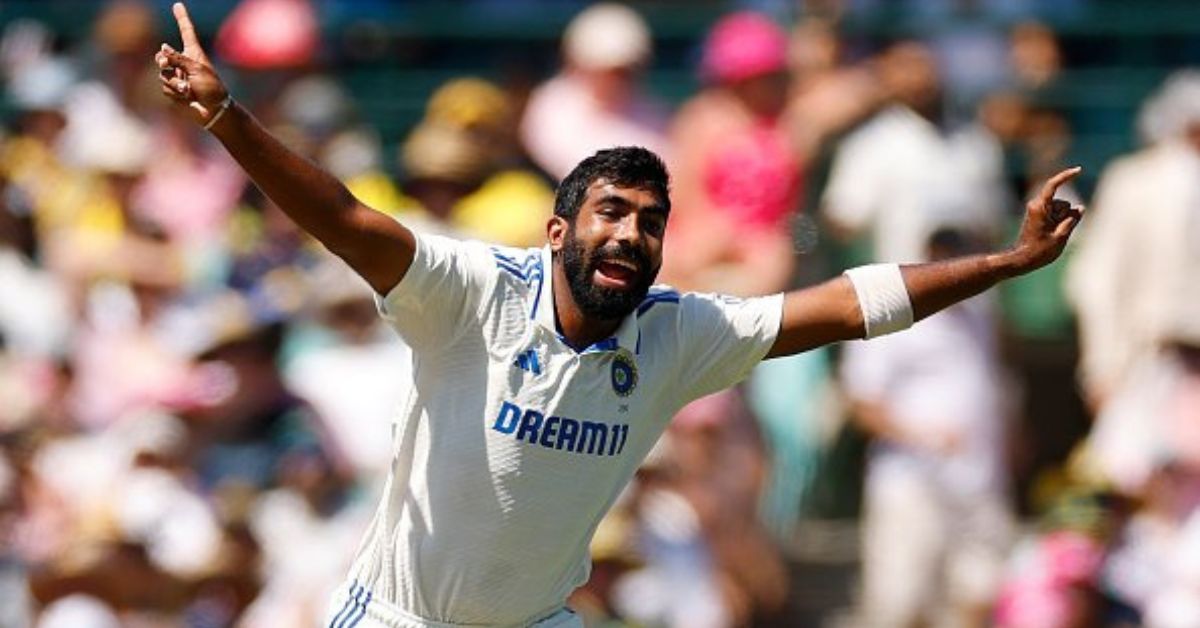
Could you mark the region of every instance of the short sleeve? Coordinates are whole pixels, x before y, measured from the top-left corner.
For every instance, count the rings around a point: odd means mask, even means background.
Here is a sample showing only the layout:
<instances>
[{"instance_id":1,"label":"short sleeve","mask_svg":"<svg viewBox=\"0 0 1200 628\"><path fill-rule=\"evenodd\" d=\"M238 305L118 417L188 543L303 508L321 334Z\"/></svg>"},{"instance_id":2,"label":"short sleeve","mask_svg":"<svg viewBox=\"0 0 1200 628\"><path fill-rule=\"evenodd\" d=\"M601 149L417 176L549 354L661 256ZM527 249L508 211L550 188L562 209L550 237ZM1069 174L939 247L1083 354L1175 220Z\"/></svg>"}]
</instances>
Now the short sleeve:
<instances>
[{"instance_id":1,"label":"short sleeve","mask_svg":"<svg viewBox=\"0 0 1200 628\"><path fill-rule=\"evenodd\" d=\"M733 385L746 378L757 364L763 360L777 338L781 322L783 294L744 299L719 295L689 293L682 296L680 302L680 338L683 388L689 400L713 393Z\"/></svg>"},{"instance_id":2,"label":"short sleeve","mask_svg":"<svg viewBox=\"0 0 1200 628\"><path fill-rule=\"evenodd\" d=\"M447 344L464 331L477 325L483 299L496 274L494 261L486 245L478 242L460 241L438 235L418 234L416 252L411 266L400 282L384 297L376 296L376 303L381 315L413 349Z\"/></svg>"}]
</instances>

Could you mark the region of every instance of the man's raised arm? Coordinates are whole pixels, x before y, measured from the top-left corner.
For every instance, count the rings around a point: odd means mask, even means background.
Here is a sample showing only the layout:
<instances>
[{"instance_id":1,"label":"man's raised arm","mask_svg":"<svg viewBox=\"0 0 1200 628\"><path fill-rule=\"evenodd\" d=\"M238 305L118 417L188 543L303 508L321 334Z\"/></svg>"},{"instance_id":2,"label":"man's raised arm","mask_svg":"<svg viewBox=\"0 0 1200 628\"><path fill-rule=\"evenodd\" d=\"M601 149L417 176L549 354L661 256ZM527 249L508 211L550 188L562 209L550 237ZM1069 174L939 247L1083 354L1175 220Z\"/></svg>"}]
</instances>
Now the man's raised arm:
<instances>
[{"instance_id":1,"label":"man's raised arm","mask_svg":"<svg viewBox=\"0 0 1200 628\"><path fill-rule=\"evenodd\" d=\"M837 341L874 336L900 329L960 301L981 293L1002 280L1028 273L1053 261L1061 254L1072 232L1082 217L1083 208L1053 198L1059 186L1078 175L1081 169L1076 167L1058 173L1047 181L1038 195L1028 202L1020 233L1015 243L1002 252L969 256L933 263L898 266L876 265L850 270L847 274L810 288L789 293L785 298L780 332L767 357L789 355Z\"/></svg>"},{"instance_id":2,"label":"man's raised arm","mask_svg":"<svg viewBox=\"0 0 1200 628\"><path fill-rule=\"evenodd\" d=\"M346 262L380 294L386 294L407 272L415 253L415 238L409 230L391 218L359 203L341 182L306 159L290 150L265 130L252 116L233 101L202 49L187 11L182 3L175 3L173 9L183 42L183 51L179 53L165 43L155 57L164 94L190 111L193 118L216 136L259 188L300 226Z\"/></svg>"}]
</instances>

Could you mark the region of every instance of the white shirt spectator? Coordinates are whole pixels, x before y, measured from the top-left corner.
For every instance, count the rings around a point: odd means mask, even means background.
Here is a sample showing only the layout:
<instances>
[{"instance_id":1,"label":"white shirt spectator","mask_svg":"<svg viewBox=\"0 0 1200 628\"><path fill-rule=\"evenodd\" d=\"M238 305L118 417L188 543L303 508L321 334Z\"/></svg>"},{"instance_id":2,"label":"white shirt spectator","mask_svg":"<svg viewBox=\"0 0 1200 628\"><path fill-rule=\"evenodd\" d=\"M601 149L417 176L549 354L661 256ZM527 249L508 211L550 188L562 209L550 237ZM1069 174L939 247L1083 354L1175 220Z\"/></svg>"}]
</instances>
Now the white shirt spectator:
<instances>
[{"instance_id":1,"label":"white shirt spectator","mask_svg":"<svg viewBox=\"0 0 1200 628\"><path fill-rule=\"evenodd\" d=\"M1180 141L1169 141L1118 160L1106 169L1099 182L1089 217L1067 275L1067 291L1081 322L1081 377L1091 393L1107 396L1116 393L1137 364L1173 335L1200 337L1194 294L1200 272L1200 152Z\"/></svg>"},{"instance_id":2,"label":"white shirt spectator","mask_svg":"<svg viewBox=\"0 0 1200 628\"><path fill-rule=\"evenodd\" d=\"M64 350L71 330L71 311L65 289L54 276L35 267L14 250L0 247L0 333L8 350L23 356L41 356L56 355Z\"/></svg>"},{"instance_id":3,"label":"white shirt spectator","mask_svg":"<svg viewBox=\"0 0 1200 628\"><path fill-rule=\"evenodd\" d=\"M934 617L957 617L960 622L991 601L999 584L1012 527L1006 499L1003 457L1005 448L1002 396L989 319L978 301L961 304L915 324L908 332L846 345L841 378L848 396L878 407L899 432L940 445L927 447L881 440L871 446L864 497L863 556L863 625L884 628L916 625Z\"/></svg>"},{"instance_id":4,"label":"white shirt spectator","mask_svg":"<svg viewBox=\"0 0 1200 628\"><path fill-rule=\"evenodd\" d=\"M372 476L382 475L389 468L392 456L391 437L392 420L405 392L396 382L411 380L411 350L389 333L387 337L365 344L338 344L309 351L301 355L287 367L286 376L289 387L312 405L328 428L339 452L345 456L356 472Z\"/></svg>"},{"instance_id":5,"label":"white shirt spectator","mask_svg":"<svg viewBox=\"0 0 1200 628\"><path fill-rule=\"evenodd\" d=\"M976 299L920 321L905 333L847 344L840 375L848 396L881 404L890 418L911 433L932 432L955 435L958 445L953 453L942 456L883 441L872 448L868 482L885 483L894 476L918 473L955 494L965 496L980 492L997 493L1006 487L1003 457L1005 446L1005 422L1001 380L986 303Z\"/></svg>"},{"instance_id":6,"label":"white shirt spectator","mask_svg":"<svg viewBox=\"0 0 1200 628\"><path fill-rule=\"evenodd\" d=\"M876 262L922 262L929 237L937 227L957 227L972 233L989 235L998 225L1004 197L1000 179L1002 162L999 146L976 131L944 135L930 122L906 107L894 106L882 112L845 139L837 152L823 200L825 214L835 223L853 233L871 231Z\"/></svg>"}]
</instances>

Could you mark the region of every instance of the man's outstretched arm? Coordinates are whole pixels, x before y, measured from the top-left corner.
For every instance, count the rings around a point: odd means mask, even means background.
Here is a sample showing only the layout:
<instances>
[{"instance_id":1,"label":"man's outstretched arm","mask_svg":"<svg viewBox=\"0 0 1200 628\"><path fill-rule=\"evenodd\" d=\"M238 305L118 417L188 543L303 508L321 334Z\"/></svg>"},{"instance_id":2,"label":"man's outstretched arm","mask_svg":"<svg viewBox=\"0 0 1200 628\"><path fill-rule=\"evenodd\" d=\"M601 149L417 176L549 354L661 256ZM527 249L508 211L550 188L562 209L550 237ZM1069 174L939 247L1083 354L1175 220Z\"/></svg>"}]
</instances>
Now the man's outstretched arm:
<instances>
[{"instance_id":1,"label":"man's outstretched arm","mask_svg":"<svg viewBox=\"0 0 1200 628\"><path fill-rule=\"evenodd\" d=\"M400 281L410 266L415 252L415 240L412 232L393 219L359 203L341 182L303 157L290 150L263 128L249 113L233 102L201 47L188 13L182 3L177 3L172 7L183 41L183 52L178 52L164 44L155 57L159 70L163 93L191 112L191 116L214 134L260 189L303 229L344 260L380 294L385 294Z\"/></svg>"},{"instance_id":2,"label":"man's outstretched arm","mask_svg":"<svg viewBox=\"0 0 1200 628\"><path fill-rule=\"evenodd\" d=\"M1065 201L1053 199L1059 186L1079 174L1081 168L1072 168L1058 173L1046 182L1039 194L1029 202L1019 236L1011 247L1001 252L963 257L934 263L898 266L898 274L910 305L912 321L920 320L953 304L981 293L1002 280L1028 273L1053 261L1061 254L1072 232L1082 217L1083 207L1073 207ZM889 294L888 272L896 272L882 266L854 281L844 275L813 287L785 295L780 332L767 357L789 355L837 341L862 338L868 333L868 312L886 309ZM880 302L864 305L860 295ZM894 283L889 287L898 288L900 284Z\"/></svg>"}]
</instances>

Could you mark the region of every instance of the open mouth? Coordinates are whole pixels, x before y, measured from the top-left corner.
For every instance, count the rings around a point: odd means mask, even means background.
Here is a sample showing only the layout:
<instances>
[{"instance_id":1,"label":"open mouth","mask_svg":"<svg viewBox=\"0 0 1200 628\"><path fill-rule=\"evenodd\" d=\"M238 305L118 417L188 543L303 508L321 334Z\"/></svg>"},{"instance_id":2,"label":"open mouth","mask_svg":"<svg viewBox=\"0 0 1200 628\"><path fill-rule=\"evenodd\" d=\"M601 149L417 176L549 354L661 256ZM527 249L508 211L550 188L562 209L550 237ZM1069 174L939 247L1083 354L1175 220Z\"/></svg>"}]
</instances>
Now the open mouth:
<instances>
[{"instance_id":1,"label":"open mouth","mask_svg":"<svg viewBox=\"0 0 1200 628\"><path fill-rule=\"evenodd\" d=\"M596 284L602 287L620 289L629 289L635 284L639 276L639 268L637 264L631 261L619 259L606 259L601 261L596 265L595 276Z\"/></svg>"}]
</instances>

